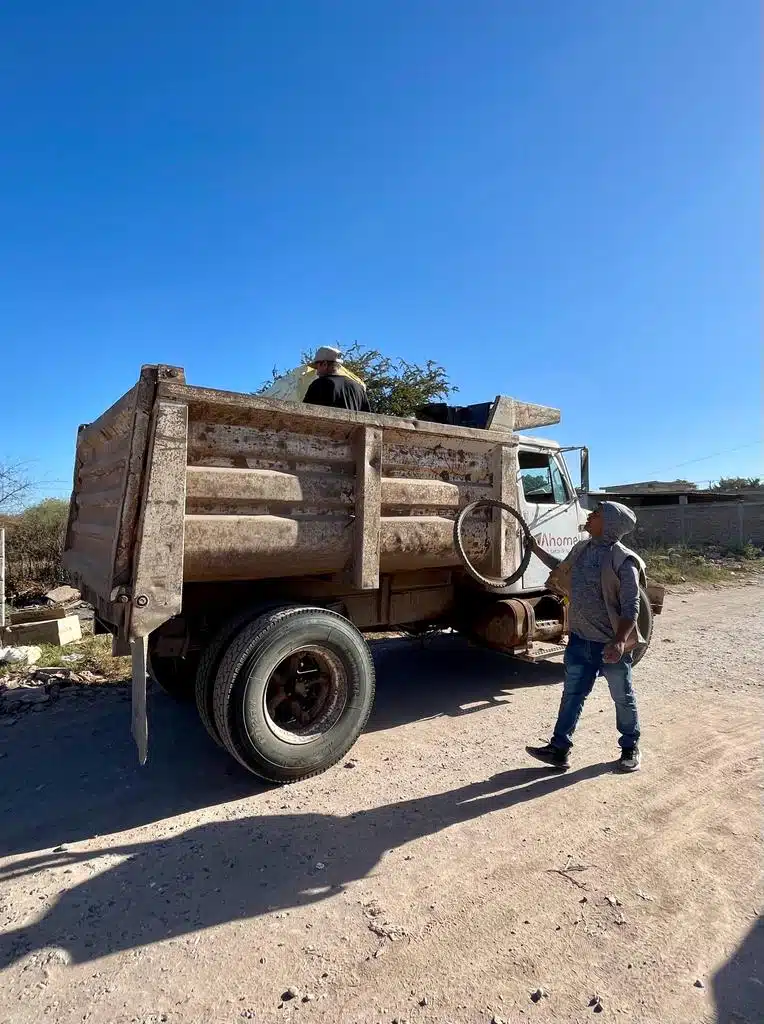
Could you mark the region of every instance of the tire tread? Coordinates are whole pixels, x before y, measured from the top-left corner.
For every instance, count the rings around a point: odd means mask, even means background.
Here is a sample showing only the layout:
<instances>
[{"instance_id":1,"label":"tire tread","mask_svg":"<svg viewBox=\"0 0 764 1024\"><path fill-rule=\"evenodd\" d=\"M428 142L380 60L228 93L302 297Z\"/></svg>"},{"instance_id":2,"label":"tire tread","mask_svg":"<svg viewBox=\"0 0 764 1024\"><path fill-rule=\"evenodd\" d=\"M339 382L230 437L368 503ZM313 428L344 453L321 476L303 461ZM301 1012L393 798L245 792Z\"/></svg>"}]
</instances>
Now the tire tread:
<instances>
[{"instance_id":1,"label":"tire tread","mask_svg":"<svg viewBox=\"0 0 764 1024\"><path fill-rule=\"evenodd\" d=\"M230 707L233 691L247 662L257 656L258 649L266 643L272 633L286 621L313 612L336 619L338 623L355 628L348 619L335 611L317 606L300 605L272 610L259 616L247 626L241 629L223 656L215 678L213 703L215 724L223 744L230 754L249 771L270 782L281 783L299 781L323 773L331 764L324 764L314 769L307 769L297 777L288 779L281 777L259 764L256 771L239 752L234 734L231 729ZM373 662L369 653L369 664L371 692L367 710L359 728L359 734L365 727L372 709L375 685ZM332 763L336 763L345 753L341 749Z\"/></svg>"},{"instance_id":2,"label":"tire tread","mask_svg":"<svg viewBox=\"0 0 764 1024\"><path fill-rule=\"evenodd\" d=\"M216 674L226 650L240 631L250 622L270 611L277 610L267 604L250 607L229 619L220 627L202 653L198 666L195 679L194 693L197 710L203 725L207 732L218 746L225 747L217 727L211 701L208 701L209 690L213 690L212 698L214 702L214 687ZM279 603L277 608L284 608L285 604Z\"/></svg>"}]
</instances>

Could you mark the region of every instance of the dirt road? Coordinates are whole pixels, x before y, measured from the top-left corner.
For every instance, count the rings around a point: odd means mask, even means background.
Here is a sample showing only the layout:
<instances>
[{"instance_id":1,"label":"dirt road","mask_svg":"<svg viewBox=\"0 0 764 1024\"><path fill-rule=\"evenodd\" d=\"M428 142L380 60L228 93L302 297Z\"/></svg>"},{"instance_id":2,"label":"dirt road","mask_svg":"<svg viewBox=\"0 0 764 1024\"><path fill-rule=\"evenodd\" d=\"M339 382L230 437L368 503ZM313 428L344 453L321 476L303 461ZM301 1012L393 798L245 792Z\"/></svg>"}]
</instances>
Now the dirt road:
<instances>
[{"instance_id":1,"label":"dirt road","mask_svg":"<svg viewBox=\"0 0 764 1024\"><path fill-rule=\"evenodd\" d=\"M584 713L572 771L560 777L527 762L523 744L548 736L559 698L560 667L527 666L466 647L458 637L378 645L379 697L373 720L346 765L286 790L261 788L209 742L191 709L174 707L161 693L152 696L150 761L137 769L129 736L127 694L117 691L64 692L55 705L0 725L0 1021L6 1024L160 1024L259 1022L461 1024L621 1020L636 1024L689 1024L764 1020L764 930L761 915L762 590L743 588L669 597L651 651L636 671L644 734L644 768L637 776L615 775L614 715L605 686L599 684Z\"/></svg>"}]
</instances>

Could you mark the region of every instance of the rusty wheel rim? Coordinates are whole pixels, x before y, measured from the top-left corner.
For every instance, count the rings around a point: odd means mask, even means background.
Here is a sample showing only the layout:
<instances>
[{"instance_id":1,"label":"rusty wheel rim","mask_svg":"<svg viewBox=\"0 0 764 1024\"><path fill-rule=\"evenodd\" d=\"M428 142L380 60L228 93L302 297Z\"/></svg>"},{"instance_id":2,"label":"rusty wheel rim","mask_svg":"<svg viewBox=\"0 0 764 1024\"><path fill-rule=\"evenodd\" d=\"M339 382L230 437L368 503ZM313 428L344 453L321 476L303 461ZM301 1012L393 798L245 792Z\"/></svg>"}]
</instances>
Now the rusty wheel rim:
<instances>
[{"instance_id":1,"label":"rusty wheel rim","mask_svg":"<svg viewBox=\"0 0 764 1024\"><path fill-rule=\"evenodd\" d=\"M264 716L269 729L282 741L293 744L304 744L317 740L335 725L344 711L348 697L348 683L347 674L340 658L327 648L309 645L297 649L279 663L272 673L264 690L263 699Z\"/></svg>"},{"instance_id":2,"label":"rusty wheel rim","mask_svg":"<svg viewBox=\"0 0 764 1024\"><path fill-rule=\"evenodd\" d=\"M476 581L489 590L499 591L511 585L521 578L529 565L532 555L531 541L532 537L529 527L520 513L512 506L493 498L484 498L472 502L461 510L454 523L453 541L455 549L467 573ZM526 543L520 562L515 571L505 578L496 578L483 575L472 565L466 550L462 535L464 525L468 517L478 509L499 509L509 514L517 523Z\"/></svg>"}]
</instances>

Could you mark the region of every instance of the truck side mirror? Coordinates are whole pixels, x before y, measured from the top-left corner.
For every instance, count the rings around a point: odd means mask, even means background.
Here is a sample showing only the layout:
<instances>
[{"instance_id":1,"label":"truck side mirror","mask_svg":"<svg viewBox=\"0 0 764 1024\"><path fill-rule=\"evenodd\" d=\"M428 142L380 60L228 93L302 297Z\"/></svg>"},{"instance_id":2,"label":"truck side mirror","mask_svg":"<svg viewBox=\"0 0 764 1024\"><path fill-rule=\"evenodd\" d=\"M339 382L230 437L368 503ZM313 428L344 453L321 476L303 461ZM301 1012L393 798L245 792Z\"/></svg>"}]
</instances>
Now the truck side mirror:
<instances>
[{"instance_id":1,"label":"truck side mirror","mask_svg":"<svg viewBox=\"0 0 764 1024\"><path fill-rule=\"evenodd\" d=\"M587 447L582 447L580 451L580 492L584 494L588 493L590 488L589 473L589 451Z\"/></svg>"}]
</instances>

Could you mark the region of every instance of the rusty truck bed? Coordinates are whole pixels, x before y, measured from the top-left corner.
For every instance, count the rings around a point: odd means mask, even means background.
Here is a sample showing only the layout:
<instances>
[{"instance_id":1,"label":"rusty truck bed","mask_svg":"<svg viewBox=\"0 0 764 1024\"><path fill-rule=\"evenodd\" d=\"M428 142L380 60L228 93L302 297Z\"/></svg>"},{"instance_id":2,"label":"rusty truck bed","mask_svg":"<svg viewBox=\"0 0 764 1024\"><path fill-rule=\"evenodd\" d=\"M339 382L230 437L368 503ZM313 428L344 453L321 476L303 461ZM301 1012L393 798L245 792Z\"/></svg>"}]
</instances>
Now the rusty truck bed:
<instances>
[{"instance_id":1,"label":"rusty truck bed","mask_svg":"<svg viewBox=\"0 0 764 1024\"><path fill-rule=\"evenodd\" d=\"M187 386L181 368L144 366L138 383L95 422L80 428L64 562L101 619L125 640L146 635L180 611L184 584L331 575L364 592L379 587L380 574L438 569L459 564L451 536L456 510L477 498L490 496L516 504L517 439L511 428L554 422L555 411L506 399L490 430L479 430L277 401L248 395ZM500 518L473 522L467 538L471 558L505 575L513 568L514 544Z\"/></svg>"}]
</instances>

